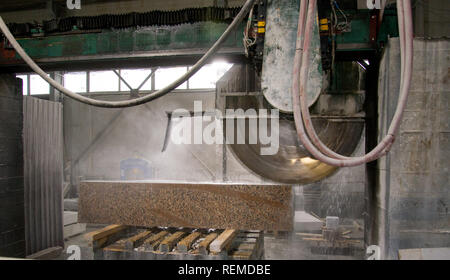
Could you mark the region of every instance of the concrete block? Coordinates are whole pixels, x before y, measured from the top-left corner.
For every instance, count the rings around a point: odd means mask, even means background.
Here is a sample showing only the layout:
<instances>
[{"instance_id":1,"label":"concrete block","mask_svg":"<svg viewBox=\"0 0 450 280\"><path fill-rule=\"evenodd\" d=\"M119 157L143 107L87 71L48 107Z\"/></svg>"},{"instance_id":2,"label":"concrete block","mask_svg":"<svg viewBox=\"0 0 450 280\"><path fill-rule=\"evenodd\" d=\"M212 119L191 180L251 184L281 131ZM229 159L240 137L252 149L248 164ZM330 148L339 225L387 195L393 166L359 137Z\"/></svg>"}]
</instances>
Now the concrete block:
<instances>
[{"instance_id":1,"label":"concrete block","mask_svg":"<svg viewBox=\"0 0 450 280\"><path fill-rule=\"evenodd\" d=\"M64 218L63 216L64 222L64 226L65 226L77 223L78 221L78 212L68 211L64 211Z\"/></svg>"},{"instance_id":2,"label":"concrete block","mask_svg":"<svg viewBox=\"0 0 450 280\"><path fill-rule=\"evenodd\" d=\"M67 211L78 211L78 200L77 198L75 199L64 199L64 210Z\"/></svg>"},{"instance_id":3,"label":"concrete block","mask_svg":"<svg viewBox=\"0 0 450 280\"><path fill-rule=\"evenodd\" d=\"M81 224L75 223L77 224L73 224L66 226L64 226L64 237L65 239L73 236L78 235L86 231L86 224Z\"/></svg>"},{"instance_id":4,"label":"concrete block","mask_svg":"<svg viewBox=\"0 0 450 280\"><path fill-rule=\"evenodd\" d=\"M317 218L309 214L304 211L297 211L295 212L294 221L294 230L297 232L314 232L321 231L323 224L323 222Z\"/></svg>"}]
</instances>

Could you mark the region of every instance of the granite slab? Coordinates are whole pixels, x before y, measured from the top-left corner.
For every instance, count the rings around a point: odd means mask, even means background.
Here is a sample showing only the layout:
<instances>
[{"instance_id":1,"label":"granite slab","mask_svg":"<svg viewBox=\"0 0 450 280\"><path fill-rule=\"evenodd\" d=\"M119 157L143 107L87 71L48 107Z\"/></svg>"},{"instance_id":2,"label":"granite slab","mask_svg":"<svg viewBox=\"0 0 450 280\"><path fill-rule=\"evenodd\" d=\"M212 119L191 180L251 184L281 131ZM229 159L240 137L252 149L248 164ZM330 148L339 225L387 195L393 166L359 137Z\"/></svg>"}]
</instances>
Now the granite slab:
<instances>
[{"instance_id":1,"label":"granite slab","mask_svg":"<svg viewBox=\"0 0 450 280\"><path fill-rule=\"evenodd\" d=\"M293 192L291 186L277 185L214 184L192 184L167 182L97 181L85 181L80 184L79 201L79 222L95 224L115 224L151 227L155 226L172 227L203 228L253 230L264 230L291 231L293 227L294 208L293 203Z\"/></svg>"}]
</instances>

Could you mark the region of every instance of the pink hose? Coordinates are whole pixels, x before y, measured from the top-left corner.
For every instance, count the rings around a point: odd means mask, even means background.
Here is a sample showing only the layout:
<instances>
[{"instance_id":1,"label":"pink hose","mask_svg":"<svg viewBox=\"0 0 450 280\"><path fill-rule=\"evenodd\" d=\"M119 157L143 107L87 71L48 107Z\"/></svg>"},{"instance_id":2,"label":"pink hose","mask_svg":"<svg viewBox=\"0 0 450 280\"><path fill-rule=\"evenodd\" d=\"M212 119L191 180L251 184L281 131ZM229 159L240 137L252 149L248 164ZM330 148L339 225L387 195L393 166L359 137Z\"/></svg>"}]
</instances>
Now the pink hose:
<instances>
[{"instance_id":1,"label":"pink hose","mask_svg":"<svg viewBox=\"0 0 450 280\"><path fill-rule=\"evenodd\" d=\"M308 8L305 30L301 29L297 32L301 38L297 40L297 50L295 58L293 84L293 100L294 116L298 135L305 148L317 159L327 164L340 167L360 165L377 159L383 156L388 152L392 145L401 122L402 116L407 103L412 73L413 51L412 12L410 1L397 1L400 39L402 67L401 74L401 82L399 99L396 111L387 135L377 146L374 150L362 157L345 157L334 152L321 142L313 127L306 100L307 76L309 64L308 58L315 12L316 0L310 0ZM299 19L299 27L303 26L305 19L305 13L300 10ZM301 42L304 33L303 52L302 56ZM306 5L300 6L304 9ZM299 97L296 93L300 92ZM303 0L302 3L307 1Z\"/></svg>"}]
</instances>

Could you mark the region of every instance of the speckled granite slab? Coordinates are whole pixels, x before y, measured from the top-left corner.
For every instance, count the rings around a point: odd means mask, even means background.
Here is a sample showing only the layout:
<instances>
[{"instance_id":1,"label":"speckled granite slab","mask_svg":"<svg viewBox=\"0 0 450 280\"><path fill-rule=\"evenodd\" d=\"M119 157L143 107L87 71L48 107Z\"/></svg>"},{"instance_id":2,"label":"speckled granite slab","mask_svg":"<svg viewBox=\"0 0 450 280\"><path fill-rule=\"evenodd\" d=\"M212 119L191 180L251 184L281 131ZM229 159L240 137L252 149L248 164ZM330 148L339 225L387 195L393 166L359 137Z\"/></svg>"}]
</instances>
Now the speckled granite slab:
<instances>
[{"instance_id":1,"label":"speckled granite slab","mask_svg":"<svg viewBox=\"0 0 450 280\"><path fill-rule=\"evenodd\" d=\"M250 185L192 184L160 182L129 182L87 181L81 183L79 203L79 223L106 224L116 224L151 227L156 226L223 229L227 228L247 230L267 230L290 231L293 227L293 195L291 186L271 185Z\"/></svg>"}]
</instances>

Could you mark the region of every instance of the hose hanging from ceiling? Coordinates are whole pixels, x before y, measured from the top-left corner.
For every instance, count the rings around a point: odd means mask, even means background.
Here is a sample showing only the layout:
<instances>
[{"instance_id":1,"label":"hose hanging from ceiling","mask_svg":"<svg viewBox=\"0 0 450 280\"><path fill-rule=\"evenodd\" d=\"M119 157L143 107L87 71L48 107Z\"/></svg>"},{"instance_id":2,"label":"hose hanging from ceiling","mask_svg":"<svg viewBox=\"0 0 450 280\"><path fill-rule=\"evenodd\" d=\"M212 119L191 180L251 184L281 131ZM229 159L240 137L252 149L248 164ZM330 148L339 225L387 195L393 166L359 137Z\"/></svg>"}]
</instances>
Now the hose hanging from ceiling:
<instances>
[{"instance_id":1,"label":"hose hanging from ceiling","mask_svg":"<svg viewBox=\"0 0 450 280\"><path fill-rule=\"evenodd\" d=\"M29 66L34 71L52 86L65 95L78 101L83 103L97 107L110 108L120 108L131 107L147 103L167 94L185 82L200 70L219 49L223 43L227 40L230 34L234 31L249 12L256 0L247 0L241 10L229 26L222 35L197 63L187 72L182 76L164 88L155 92L139 98L123 101L106 101L93 99L73 92L69 90L62 85L51 78L33 61L18 43L1 17L0 18L0 29L4 34L16 51Z\"/></svg>"},{"instance_id":2,"label":"hose hanging from ceiling","mask_svg":"<svg viewBox=\"0 0 450 280\"><path fill-rule=\"evenodd\" d=\"M395 139L395 135L397 134L407 102L412 77L413 59L413 35L411 2L409 0L401 1L397 1L398 18L400 38L401 60L401 78L400 93L397 108L387 134L377 146L369 153L360 157L346 157L336 153L323 144L317 135L314 129L307 104L305 90L307 86L308 71L309 63L308 58L316 5L316 0L310 0L308 5L306 0L302 0L301 9L308 12L300 11L298 26L298 34L294 68L292 91L293 95L294 116L298 136L305 147L317 160L333 166L342 167L347 167L361 165L378 159L386 154L390 149Z\"/></svg>"}]
</instances>

